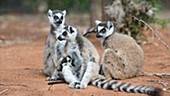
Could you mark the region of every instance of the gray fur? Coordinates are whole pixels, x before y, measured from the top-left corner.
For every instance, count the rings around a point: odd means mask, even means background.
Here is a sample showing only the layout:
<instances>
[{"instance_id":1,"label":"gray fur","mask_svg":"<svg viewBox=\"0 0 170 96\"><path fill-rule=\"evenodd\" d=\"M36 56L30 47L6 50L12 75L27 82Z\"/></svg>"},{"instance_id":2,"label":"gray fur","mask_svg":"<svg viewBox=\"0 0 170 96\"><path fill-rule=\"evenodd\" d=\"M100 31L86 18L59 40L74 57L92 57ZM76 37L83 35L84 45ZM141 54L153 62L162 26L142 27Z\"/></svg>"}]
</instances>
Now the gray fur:
<instances>
[{"instance_id":1,"label":"gray fur","mask_svg":"<svg viewBox=\"0 0 170 96\"><path fill-rule=\"evenodd\" d=\"M109 90L113 90L117 89L117 90L126 92L139 93L147 94L151 96L162 96L162 90L158 88L151 87L138 85L134 85L129 83L126 83L118 81L112 79L108 79L102 76L98 75L95 76L90 80L91 84L100 88L106 89ZM71 70L75 68L72 66L72 62L71 61L73 60L68 60L70 61L63 62L62 65L64 65L62 71L63 76L65 81L67 81L69 83L69 87L76 88L82 88L79 86L77 86L81 84L78 79L74 73L74 70ZM92 72L91 74L93 74ZM77 82L74 82L75 81Z\"/></svg>"},{"instance_id":2,"label":"gray fur","mask_svg":"<svg viewBox=\"0 0 170 96\"><path fill-rule=\"evenodd\" d=\"M130 92L137 93L143 93L148 94L152 96L161 96L161 89L157 88L150 87L144 86L138 86L127 83L124 83L116 81L112 79L107 79L107 78L100 75L99 74L99 57L96 55L94 53L98 54L95 50L90 43L86 43L89 42L86 38L82 37L82 35L78 34L76 40L80 40L82 42L76 42L81 44L81 46L79 49L82 55L83 61L81 65L81 68L77 71L72 70L77 66L71 66L70 67L71 63L66 64L63 67L62 73L65 80L66 81L69 83L69 87L74 88L86 88L87 86L90 82L94 85L100 88L107 89L117 89L120 91ZM104 55L111 50L112 53L112 51L111 49L107 49ZM76 76L75 73L78 72L80 73L80 76ZM73 60L77 58L72 58ZM78 45L80 46L80 45L80 44L76 44ZM120 52L118 51L116 50L116 52ZM111 56L115 56L113 55L111 54ZM107 41L108 40L104 41L107 42ZM97 56L97 58L95 57ZM111 74L113 74L112 72Z\"/></svg>"},{"instance_id":3,"label":"gray fur","mask_svg":"<svg viewBox=\"0 0 170 96\"><path fill-rule=\"evenodd\" d=\"M109 21L107 22L96 21L98 32L97 30L96 36L100 38L102 46L104 50L101 60L101 64L103 65L103 70L104 74L107 78L122 79L131 78L137 76L141 73L143 62L143 51L142 49L136 42L132 37L122 34L115 32L114 33L114 28L113 23Z\"/></svg>"},{"instance_id":4,"label":"gray fur","mask_svg":"<svg viewBox=\"0 0 170 96\"><path fill-rule=\"evenodd\" d=\"M119 79L123 79L135 77L139 75L142 69L143 61L144 57L143 56L143 51L141 47L137 44L135 40L130 37L129 36L117 33L112 34L110 37L106 39L103 46L105 50L102 59L103 61L100 63L104 64L104 73L106 77L109 77Z\"/></svg>"},{"instance_id":5,"label":"gray fur","mask_svg":"<svg viewBox=\"0 0 170 96\"><path fill-rule=\"evenodd\" d=\"M59 79L61 78L57 75L59 74L56 68L56 64L57 65L54 61L58 60L57 59L56 57L55 59L54 52L55 54L54 50L54 46L57 41L56 39L56 35L60 33L60 29L61 31L65 25L65 17L66 11L52 10L54 11L50 10L48 12L48 16L51 27L50 31L47 37L43 54L43 58L44 68L43 70L44 72L49 78L46 79L52 78L56 78ZM59 21L55 19L54 21L54 16L52 15L56 15L60 14L60 18L59 18L61 21L61 17L63 14L63 18L61 23L60 24L58 23L56 24L57 21Z\"/></svg>"},{"instance_id":6,"label":"gray fur","mask_svg":"<svg viewBox=\"0 0 170 96\"><path fill-rule=\"evenodd\" d=\"M63 76L65 80L65 81L69 81L69 87L76 88L86 88L88 84L94 76L98 75L99 67L99 55L96 49L92 43L87 39L82 36L78 31L77 34L72 33L74 38L72 38L72 40L67 39L67 41L64 49L65 51L66 56L68 55L70 56L74 59L74 63L75 67L71 69L73 71L64 71L63 75L67 75L67 76ZM75 74L80 74L77 77L79 81L78 82L76 78L73 78L76 76L72 76L73 74L68 72L73 72L74 69L74 72L78 72ZM66 74L70 74L71 75L70 78L66 77L69 76ZM70 69L67 65L65 68ZM63 35L62 37L64 38ZM76 81L71 81L74 80ZM77 36L74 36L75 35Z\"/></svg>"}]
</instances>

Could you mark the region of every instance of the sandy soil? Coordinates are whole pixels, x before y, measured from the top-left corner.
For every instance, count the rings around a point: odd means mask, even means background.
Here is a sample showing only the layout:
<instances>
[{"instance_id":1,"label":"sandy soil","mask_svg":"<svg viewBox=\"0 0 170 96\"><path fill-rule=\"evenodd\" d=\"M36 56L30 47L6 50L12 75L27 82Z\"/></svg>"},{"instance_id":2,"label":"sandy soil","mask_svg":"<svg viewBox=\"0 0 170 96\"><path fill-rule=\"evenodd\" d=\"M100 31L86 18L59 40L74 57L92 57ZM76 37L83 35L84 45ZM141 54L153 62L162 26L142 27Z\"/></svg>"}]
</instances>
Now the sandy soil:
<instances>
[{"instance_id":1,"label":"sandy soil","mask_svg":"<svg viewBox=\"0 0 170 96\"><path fill-rule=\"evenodd\" d=\"M99 89L95 87L90 85L85 89L70 89L67 84L63 83L54 85L48 91L49 86L45 80L46 77L44 76L42 71L43 67L42 56L43 48L49 28L48 22L46 17L34 16L36 17L19 15L15 16L7 15L3 15L5 16L0 16L0 96L64 96L62 95L69 96L148 96L143 94L142 95L138 94L119 92L111 90L107 90ZM144 62L143 71L149 74L152 73L170 73L170 51L159 41L155 38L153 42L151 43L144 44L143 47L145 54ZM160 78L153 76L141 76L136 78L121 80L125 82L130 82L136 84L142 84L157 87L164 88L161 84L150 82L147 80L163 80L167 82L170 88L170 79L164 78ZM170 33L168 32L168 28L164 29L160 29L160 35L170 46ZM91 38L93 42L97 47L100 53L102 52L98 40ZM164 91L164 96L170 96L170 93ZM86 28L79 26L83 30Z\"/></svg>"}]
</instances>

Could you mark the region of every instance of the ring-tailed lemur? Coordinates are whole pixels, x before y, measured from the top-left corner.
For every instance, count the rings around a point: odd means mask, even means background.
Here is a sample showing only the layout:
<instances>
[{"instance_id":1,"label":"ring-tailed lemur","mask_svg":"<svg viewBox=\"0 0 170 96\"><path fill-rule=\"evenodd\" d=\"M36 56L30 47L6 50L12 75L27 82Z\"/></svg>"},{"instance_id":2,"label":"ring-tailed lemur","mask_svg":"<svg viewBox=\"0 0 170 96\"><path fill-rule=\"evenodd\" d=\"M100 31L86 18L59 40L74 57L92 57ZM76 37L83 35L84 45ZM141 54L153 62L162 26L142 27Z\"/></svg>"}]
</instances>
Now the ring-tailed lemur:
<instances>
[{"instance_id":1,"label":"ring-tailed lemur","mask_svg":"<svg viewBox=\"0 0 170 96\"><path fill-rule=\"evenodd\" d=\"M43 70L45 74L49 77L51 77L55 72L54 73L55 69L54 71L55 67L55 63L54 60L57 58L54 58L54 44L56 43L56 39L55 35L61 32L59 31L62 30L65 25L65 19L66 11L64 10L65 11L57 10L53 10L53 11L49 9L47 15L48 13L48 17L51 27L51 28L46 41L45 44L45 46L43 54L43 58L44 68ZM56 74L56 78L58 77Z\"/></svg>"},{"instance_id":2,"label":"ring-tailed lemur","mask_svg":"<svg viewBox=\"0 0 170 96\"><path fill-rule=\"evenodd\" d=\"M77 73L74 69L76 68L73 62L74 62L74 59L70 58L72 57L68 55L68 56L62 58L62 60L60 64L61 68L60 66L60 71L61 69L63 78L67 83L72 84L72 82L80 82L80 80L78 78L76 73Z\"/></svg>"},{"instance_id":3,"label":"ring-tailed lemur","mask_svg":"<svg viewBox=\"0 0 170 96\"><path fill-rule=\"evenodd\" d=\"M76 70L75 70L78 76L79 82L75 81L72 81L69 85L74 88L86 88L88 83L90 82L91 78L98 74L99 66L99 55L96 49L92 43L87 39L80 34L74 27L68 26L67 29L63 29L62 33L59 35L58 35L57 39L61 41L66 41L65 46L63 49L64 51L60 53L62 53L66 54L65 56L69 55L73 58L75 67L76 67ZM57 44L56 45L57 47Z\"/></svg>"},{"instance_id":4,"label":"ring-tailed lemur","mask_svg":"<svg viewBox=\"0 0 170 96\"><path fill-rule=\"evenodd\" d=\"M78 46L78 41L76 40L78 33L77 29L71 26L67 26L69 27L65 27L62 32L62 34L58 36L58 40L61 41L66 40L64 51L65 51L64 57L65 56L69 55L70 56L74 59L74 63L76 66L80 66L83 61L83 59L81 55L82 55L80 51L81 51L80 48L79 44Z\"/></svg>"},{"instance_id":5,"label":"ring-tailed lemur","mask_svg":"<svg viewBox=\"0 0 170 96\"><path fill-rule=\"evenodd\" d=\"M105 49L101 58L101 62L103 66L103 72L106 77L108 77L118 79L124 79L134 77L140 75L143 63L143 51L141 47L137 44L135 40L131 37L120 33L114 32L114 26L112 22L111 21L103 22L96 20L96 26L97 30L96 35L97 38L100 38L102 46Z\"/></svg>"},{"instance_id":6,"label":"ring-tailed lemur","mask_svg":"<svg viewBox=\"0 0 170 96\"><path fill-rule=\"evenodd\" d=\"M100 88L106 89L108 90L112 90L117 89L119 91L129 92L136 93L142 93L147 94L151 96L162 96L162 90L158 88L149 87L147 86L133 85L129 83L125 83L111 79L107 79L104 77L99 75L97 76L92 78L90 82L91 84ZM69 83L70 85L69 86L71 87L74 86L70 84L79 85L80 84L79 80L75 74L75 70L74 72L73 70L75 66L73 66L73 58L69 57L71 56L67 56L64 58L63 59L61 63L62 67L61 70L62 68L62 73L65 81ZM77 81L77 83L72 83L73 81ZM81 88L77 86L78 87L72 87L75 88Z\"/></svg>"},{"instance_id":7,"label":"ring-tailed lemur","mask_svg":"<svg viewBox=\"0 0 170 96\"><path fill-rule=\"evenodd\" d=\"M54 61L58 64L60 64L62 59L66 56L68 55L72 57L74 60L74 64L77 68L77 70L76 69L75 67L75 71L76 71L79 70L79 69L81 65L82 62L83 64L83 59L81 55L80 49L78 43L76 39L78 32L77 34L77 29L71 26L67 26L65 27L60 31L62 32L57 35L59 36L56 36L57 40L55 44L55 50L54 48L55 52L54 50L56 57L54 58L58 58ZM57 69L59 73L61 71L59 70L58 69L60 69L60 66L56 65L56 67ZM50 80L55 80L55 76L52 76Z\"/></svg>"}]
</instances>

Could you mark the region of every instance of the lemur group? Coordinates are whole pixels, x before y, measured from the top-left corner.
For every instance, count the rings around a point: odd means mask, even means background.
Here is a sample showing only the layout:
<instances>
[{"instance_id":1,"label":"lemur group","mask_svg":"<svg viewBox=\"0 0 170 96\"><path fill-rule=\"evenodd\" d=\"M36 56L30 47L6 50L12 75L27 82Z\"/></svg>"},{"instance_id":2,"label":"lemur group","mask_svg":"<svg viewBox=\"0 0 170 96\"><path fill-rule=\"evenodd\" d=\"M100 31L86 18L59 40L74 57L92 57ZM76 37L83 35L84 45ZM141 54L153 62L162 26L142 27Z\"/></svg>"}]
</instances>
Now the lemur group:
<instances>
[{"instance_id":1,"label":"lemur group","mask_svg":"<svg viewBox=\"0 0 170 96\"><path fill-rule=\"evenodd\" d=\"M67 82L69 87L75 89L81 89L86 88L90 84L99 88L110 90L115 90L127 92L147 94L150 96L162 96L162 91L160 88L152 87L141 85L136 85L119 81L118 79L125 79L134 77L139 76L142 72L141 68L143 64L143 52L142 48L138 45L134 39L129 36L120 33L115 31L114 24L110 21L103 21L95 20L96 26L89 31L84 35L71 25L67 25L65 21L66 15L66 10L51 10L49 9L47 14L51 28L46 40L44 50L43 57L44 63L44 67L43 71L47 77L47 81L51 81L62 80L65 82ZM97 50L93 44L84 36L91 33L96 34L96 38L100 39L103 50L103 54L100 56Z\"/></svg>"}]
</instances>

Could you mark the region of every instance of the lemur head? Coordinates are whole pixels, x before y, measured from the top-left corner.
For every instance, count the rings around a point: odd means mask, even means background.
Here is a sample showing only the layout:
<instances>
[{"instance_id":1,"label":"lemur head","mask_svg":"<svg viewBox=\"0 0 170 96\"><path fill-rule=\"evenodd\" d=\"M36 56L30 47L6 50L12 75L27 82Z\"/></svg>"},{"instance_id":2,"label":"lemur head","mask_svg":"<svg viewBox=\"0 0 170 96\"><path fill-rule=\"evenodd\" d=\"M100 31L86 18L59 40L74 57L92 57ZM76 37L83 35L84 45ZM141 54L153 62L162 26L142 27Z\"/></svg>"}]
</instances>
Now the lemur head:
<instances>
[{"instance_id":1,"label":"lemur head","mask_svg":"<svg viewBox=\"0 0 170 96\"><path fill-rule=\"evenodd\" d=\"M76 37L78 33L76 28L75 28L71 26L66 26L68 27L64 27L64 30L63 28L61 32L57 37L57 39L61 41L66 40L75 40Z\"/></svg>"},{"instance_id":2,"label":"lemur head","mask_svg":"<svg viewBox=\"0 0 170 96\"><path fill-rule=\"evenodd\" d=\"M69 56L64 57L61 62L60 65L59 65L57 70L60 71L62 71L62 68L65 66L73 66L73 58L72 60L71 56L67 55Z\"/></svg>"},{"instance_id":3,"label":"lemur head","mask_svg":"<svg viewBox=\"0 0 170 96\"><path fill-rule=\"evenodd\" d=\"M53 10L53 11L49 9L48 12L48 18L50 23L53 27L57 27L60 26L60 25L65 23L65 20L66 10L62 11L60 10Z\"/></svg>"},{"instance_id":4,"label":"lemur head","mask_svg":"<svg viewBox=\"0 0 170 96\"><path fill-rule=\"evenodd\" d=\"M104 22L97 20L95 22L97 27L96 30L97 28L96 33L96 37L99 38L103 38L103 39L111 35L114 31L114 26L112 22L110 21Z\"/></svg>"},{"instance_id":5,"label":"lemur head","mask_svg":"<svg viewBox=\"0 0 170 96\"><path fill-rule=\"evenodd\" d=\"M65 56L61 62L62 66L71 65L72 65L72 60L71 56L66 56L66 58Z\"/></svg>"}]
</instances>

